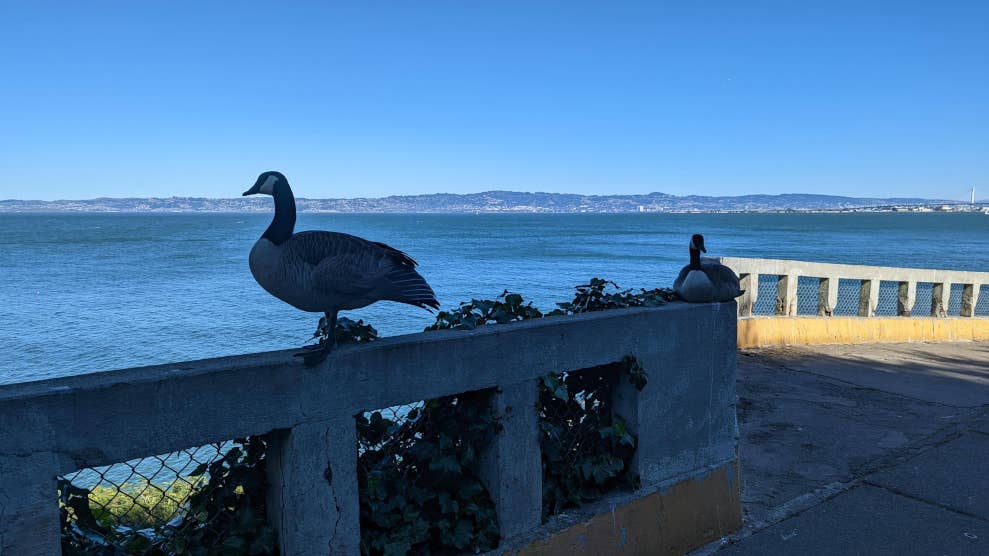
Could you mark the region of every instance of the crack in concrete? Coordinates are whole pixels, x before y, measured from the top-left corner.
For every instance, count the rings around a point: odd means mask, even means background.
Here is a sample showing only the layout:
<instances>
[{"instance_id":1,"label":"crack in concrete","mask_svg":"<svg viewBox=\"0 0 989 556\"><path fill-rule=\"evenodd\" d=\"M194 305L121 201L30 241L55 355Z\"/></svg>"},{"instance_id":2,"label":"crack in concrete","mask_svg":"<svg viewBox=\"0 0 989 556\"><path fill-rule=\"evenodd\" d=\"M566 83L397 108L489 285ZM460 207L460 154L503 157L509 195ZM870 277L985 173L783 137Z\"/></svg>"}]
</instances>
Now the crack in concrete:
<instances>
[{"instance_id":1,"label":"crack in concrete","mask_svg":"<svg viewBox=\"0 0 989 556\"><path fill-rule=\"evenodd\" d=\"M929 500L903 491L894 487L889 486L873 482L867 479L863 479L862 483L874 487L887 491L896 495L904 497L934 507L967 517L976 519L980 521L989 523L989 519L976 514L968 512L934 501Z\"/></svg>"}]
</instances>

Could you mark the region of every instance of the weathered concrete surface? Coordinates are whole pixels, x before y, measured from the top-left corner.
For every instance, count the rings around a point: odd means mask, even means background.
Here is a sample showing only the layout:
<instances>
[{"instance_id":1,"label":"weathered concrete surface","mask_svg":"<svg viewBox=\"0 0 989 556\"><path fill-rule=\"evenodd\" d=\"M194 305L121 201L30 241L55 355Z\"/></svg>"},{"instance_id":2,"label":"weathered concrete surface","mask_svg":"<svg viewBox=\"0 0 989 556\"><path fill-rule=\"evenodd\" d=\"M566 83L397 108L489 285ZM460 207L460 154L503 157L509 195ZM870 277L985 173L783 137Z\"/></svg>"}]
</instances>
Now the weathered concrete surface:
<instances>
[{"instance_id":1,"label":"weathered concrete surface","mask_svg":"<svg viewBox=\"0 0 989 556\"><path fill-rule=\"evenodd\" d=\"M481 454L480 478L491 495L498 516L501 536L506 539L529 531L540 526L542 514L542 469L539 421L537 406L539 391L538 381L534 379L498 389L492 396L492 406L501 428L494 440Z\"/></svg>"},{"instance_id":2,"label":"weathered concrete surface","mask_svg":"<svg viewBox=\"0 0 989 556\"><path fill-rule=\"evenodd\" d=\"M920 501L868 486L860 486L795 517L768 528L736 545L728 547L718 554L763 556L780 555L817 555L826 556L849 555L885 555L894 556L927 554L969 556L989 553L989 523L945 511Z\"/></svg>"},{"instance_id":3,"label":"weathered concrete surface","mask_svg":"<svg viewBox=\"0 0 989 556\"><path fill-rule=\"evenodd\" d=\"M269 482L268 505L268 519L278 532L280 554L304 556L347 555L358 553L360 540L358 491L356 472L357 450L356 429L352 417L336 422L323 421L306 423L288 430L276 431L265 436L268 443L266 470Z\"/></svg>"},{"instance_id":4,"label":"weathered concrete surface","mask_svg":"<svg viewBox=\"0 0 989 556\"><path fill-rule=\"evenodd\" d=\"M344 346L334 351L320 367L308 368L288 350L74 376L21 384L0 385L0 455L51 451L58 454L62 473L249 435L261 434L314 420L332 420L358 412L525 381L550 372L572 371L616 362L631 354L643 359L651 380L642 394L656 400L696 378L697 387L727 400L734 392L715 388L710 381L724 382L725 376L713 374L713 362L734 359L735 303L703 304L672 303L662 307L605 311L566 317L552 317L465 331L439 331L386 338L364 346ZM716 418L704 423L694 419L690 430L672 430L677 438L673 445L658 439L643 439L643 445L666 451L669 458L684 462L694 455L703 455L694 440L704 440L704 449L734 451L734 416L730 405L720 405ZM665 401L663 407L652 406L650 417L663 417L694 408L677 408ZM696 361L705 366L695 371L689 366ZM127 423L126 434L121 434L120 423Z\"/></svg>"},{"instance_id":5,"label":"weathered concrete surface","mask_svg":"<svg viewBox=\"0 0 989 556\"><path fill-rule=\"evenodd\" d=\"M957 407L972 407L989 404L989 343L971 343L884 344L864 345L833 345L762 350L754 353L770 358L777 364L793 370L829 377L857 385L907 397Z\"/></svg>"},{"instance_id":6,"label":"weathered concrete surface","mask_svg":"<svg viewBox=\"0 0 989 556\"><path fill-rule=\"evenodd\" d=\"M53 454L44 452L6 456L0 454L0 556L50 556L60 553L60 515L57 501L56 462Z\"/></svg>"},{"instance_id":7,"label":"weathered concrete surface","mask_svg":"<svg viewBox=\"0 0 989 556\"><path fill-rule=\"evenodd\" d=\"M840 264L778 259L738 258L732 257L708 258L704 260L712 260L730 267L738 274L758 273L772 275L808 276L821 278L834 276L847 279L866 280L877 280L903 282L907 281L952 284L989 284L989 273L983 272L912 268Z\"/></svg>"},{"instance_id":8,"label":"weathered concrete surface","mask_svg":"<svg viewBox=\"0 0 989 556\"><path fill-rule=\"evenodd\" d=\"M591 555L609 556L613 555L676 556L737 530L740 526L738 469L736 462L728 462L711 470L707 470L634 500L605 507L597 513L582 518L576 523L562 530L535 541L520 549L502 552L510 556Z\"/></svg>"},{"instance_id":9,"label":"weathered concrete surface","mask_svg":"<svg viewBox=\"0 0 989 556\"><path fill-rule=\"evenodd\" d=\"M989 521L989 479L985 465L989 456L989 436L977 433L967 433L943 445L938 446L894 467L883 470L867 478L867 482L913 498L920 499Z\"/></svg>"},{"instance_id":10,"label":"weathered concrete surface","mask_svg":"<svg viewBox=\"0 0 989 556\"><path fill-rule=\"evenodd\" d=\"M770 521L773 510L791 500L830 483L850 481L866 472L871 463L893 450L927 437L958 418L959 410L927 402L907 399L878 390L858 387L826 377L788 368L785 357L774 358L768 352L741 352L739 359L739 424L741 431L740 457L742 466L744 512L748 522L758 523Z\"/></svg>"},{"instance_id":11,"label":"weathered concrete surface","mask_svg":"<svg viewBox=\"0 0 989 556\"><path fill-rule=\"evenodd\" d=\"M723 551L733 554L989 554L989 477L984 471L989 451L989 386L984 378L989 369L989 344L977 343L852 346L753 350L739 353L739 414L745 526ZM701 553L716 551L718 546L708 546Z\"/></svg>"}]
</instances>

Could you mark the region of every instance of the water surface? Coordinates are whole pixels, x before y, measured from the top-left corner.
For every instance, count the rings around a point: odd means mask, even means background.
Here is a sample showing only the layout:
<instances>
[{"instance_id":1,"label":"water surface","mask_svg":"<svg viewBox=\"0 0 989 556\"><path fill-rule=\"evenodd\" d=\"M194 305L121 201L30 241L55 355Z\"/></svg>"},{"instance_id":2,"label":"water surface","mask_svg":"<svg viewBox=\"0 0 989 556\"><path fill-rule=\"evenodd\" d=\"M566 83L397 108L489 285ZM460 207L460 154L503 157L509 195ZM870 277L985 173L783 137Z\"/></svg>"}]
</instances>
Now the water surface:
<instances>
[{"instance_id":1,"label":"water surface","mask_svg":"<svg viewBox=\"0 0 989 556\"><path fill-rule=\"evenodd\" d=\"M0 214L0 383L206 357L298 347L311 335L319 316L298 311L267 295L252 279L246 262L249 250L271 218L260 214ZM771 214L473 215L374 215L300 214L298 229L339 230L390 244L416 257L445 309L469 298L493 298L506 289L521 293L543 309L570 298L573 286L594 276L612 279L624 287L668 287L687 258L687 243L691 232L705 233L710 255L796 259L826 262L989 271L989 217L979 214ZM385 335L419 331L433 321L426 311L385 301L345 315L370 321Z\"/></svg>"}]
</instances>

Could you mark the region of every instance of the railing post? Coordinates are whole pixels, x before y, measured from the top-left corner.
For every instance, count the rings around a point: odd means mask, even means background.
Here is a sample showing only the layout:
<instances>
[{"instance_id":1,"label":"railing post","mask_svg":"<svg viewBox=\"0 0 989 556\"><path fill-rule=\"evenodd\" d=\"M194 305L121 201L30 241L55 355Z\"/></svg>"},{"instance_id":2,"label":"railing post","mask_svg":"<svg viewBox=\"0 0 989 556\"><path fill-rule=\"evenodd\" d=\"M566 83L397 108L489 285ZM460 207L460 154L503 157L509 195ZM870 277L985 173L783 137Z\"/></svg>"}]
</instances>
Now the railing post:
<instances>
[{"instance_id":1,"label":"railing post","mask_svg":"<svg viewBox=\"0 0 989 556\"><path fill-rule=\"evenodd\" d=\"M57 497L57 464L53 454L44 452L21 455L0 455L0 556L48 556L61 554L60 523L60 512Z\"/></svg>"},{"instance_id":2,"label":"railing post","mask_svg":"<svg viewBox=\"0 0 989 556\"><path fill-rule=\"evenodd\" d=\"M539 421L536 407L539 393L539 380L529 380L516 384L503 387L493 394L491 402L502 428L480 457L480 478L492 497L498 517L502 538L508 538L531 530L541 525L542 507L542 466L539 436Z\"/></svg>"},{"instance_id":3,"label":"railing post","mask_svg":"<svg viewBox=\"0 0 989 556\"><path fill-rule=\"evenodd\" d=\"M965 317L971 317L975 316L975 311L978 301L981 285L979 284L965 284L962 295L960 316Z\"/></svg>"},{"instance_id":4,"label":"railing post","mask_svg":"<svg viewBox=\"0 0 989 556\"><path fill-rule=\"evenodd\" d=\"M778 279L777 290L776 314L783 316L793 316L797 315L797 294L798 276L792 275L780 275Z\"/></svg>"},{"instance_id":5,"label":"railing post","mask_svg":"<svg viewBox=\"0 0 989 556\"><path fill-rule=\"evenodd\" d=\"M819 279L818 307L818 316L832 316L837 305L838 295L839 279L836 275L829 277L824 277Z\"/></svg>"},{"instance_id":6,"label":"railing post","mask_svg":"<svg viewBox=\"0 0 989 556\"><path fill-rule=\"evenodd\" d=\"M945 282L943 283L934 283L932 289L932 295L931 316L942 318L947 316L950 301L951 283Z\"/></svg>"},{"instance_id":7,"label":"railing post","mask_svg":"<svg viewBox=\"0 0 989 556\"><path fill-rule=\"evenodd\" d=\"M290 429L273 431L267 435L267 470L269 485L267 510L269 521L277 530L280 555L300 556L352 555L360 552L359 503L356 471L357 457L356 424L354 418L348 416L339 420L302 423Z\"/></svg>"},{"instance_id":8,"label":"railing post","mask_svg":"<svg viewBox=\"0 0 989 556\"><path fill-rule=\"evenodd\" d=\"M912 281L900 281L898 288L898 292L897 315L902 316L909 317L915 304L916 294L916 282Z\"/></svg>"},{"instance_id":9,"label":"railing post","mask_svg":"<svg viewBox=\"0 0 989 556\"><path fill-rule=\"evenodd\" d=\"M746 274L744 273L740 275L740 287L745 291L738 299L738 316L743 317L748 317L753 315L755 305L758 297L759 277L758 273L752 273Z\"/></svg>"},{"instance_id":10,"label":"railing post","mask_svg":"<svg viewBox=\"0 0 989 556\"><path fill-rule=\"evenodd\" d=\"M859 302L858 315L864 317L871 317L875 316L876 309L878 305L880 282L878 279L866 279L861 281L860 290L860 298Z\"/></svg>"},{"instance_id":11,"label":"railing post","mask_svg":"<svg viewBox=\"0 0 989 556\"><path fill-rule=\"evenodd\" d=\"M640 392L623 372L614 383L612 398L613 413L623 418L629 431L639 439L629 470L639 476L643 487L656 484L714 460L734 458L737 454L737 429L735 399L737 327L736 309L726 302L701 318L680 324L682 331L663 339L657 349L634 354L643 367L648 378L646 385Z\"/></svg>"}]
</instances>

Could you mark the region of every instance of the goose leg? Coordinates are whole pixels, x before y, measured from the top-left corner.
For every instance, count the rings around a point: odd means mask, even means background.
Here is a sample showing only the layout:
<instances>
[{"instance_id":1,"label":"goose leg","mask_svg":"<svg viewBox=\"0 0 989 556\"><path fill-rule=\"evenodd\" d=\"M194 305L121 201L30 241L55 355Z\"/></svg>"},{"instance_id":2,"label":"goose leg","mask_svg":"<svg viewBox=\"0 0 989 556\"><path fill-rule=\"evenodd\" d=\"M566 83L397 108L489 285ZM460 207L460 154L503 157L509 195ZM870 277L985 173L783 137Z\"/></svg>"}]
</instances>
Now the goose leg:
<instances>
[{"instance_id":1,"label":"goose leg","mask_svg":"<svg viewBox=\"0 0 989 556\"><path fill-rule=\"evenodd\" d=\"M324 350L327 354L337 347L336 335L335 332L337 319L338 309L333 309L333 310L325 312L325 316L327 325L327 337L324 344Z\"/></svg>"},{"instance_id":2,"label":"goose leg","mask_svg":"<svg viewBox=\"0 0 989 556\"><path fill-rule=\"evenodd\" d=\"M338 310L335 309L330 311L325 311L325 325L324 332L326 335L322 343L322 348L318 345L305 347L301 353L294 354L303 358L305 366L315 366L325 360L329 353L333 351L337 345L335 332Z\"/></svg>"}]
</instances>

